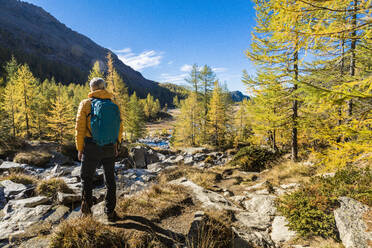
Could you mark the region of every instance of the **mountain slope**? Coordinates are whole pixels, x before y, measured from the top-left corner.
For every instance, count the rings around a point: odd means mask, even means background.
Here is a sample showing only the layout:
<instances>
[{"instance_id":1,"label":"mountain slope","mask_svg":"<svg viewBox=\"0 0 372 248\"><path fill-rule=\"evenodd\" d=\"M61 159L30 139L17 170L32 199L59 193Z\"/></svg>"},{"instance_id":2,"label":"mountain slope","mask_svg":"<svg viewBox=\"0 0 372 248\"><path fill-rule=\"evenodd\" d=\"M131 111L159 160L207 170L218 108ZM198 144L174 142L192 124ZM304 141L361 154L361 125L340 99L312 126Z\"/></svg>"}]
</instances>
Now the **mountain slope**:
<instances>
[{"instance_id":1,"label":"mountain slope","mask_svg":"<svg viewBox=\"0 0 372 248\"><path fill-rule=\"evenodd\" d=\"M59 81L65 84L72 83L84 83L94 62L98 60L104 64L106 55L109 50L98 45L85 36L74 31L67 27L41 8L31 4L16 0L0 0L0 64L1 68L13 53L17 60L22 63L28 63L35 75L41 79L49 78L53 76ZM168 90L159 86L156 82L146 79L139 73L119 60L117 56L113 54L114 65L128 87L130 92L136 91L140 97L145 97L148 92L158 98L163 104L172 101L173 94Z\"/></svg>"},{"instance_id":2,"label":"mountain slope","mask_svg":"<svg viewBox=\"0 0 372 248\"><path fill-rule=\"evenodd\" d=\"M249 96L244 95L242 92L238 91L233 91L231 92L230 93L231 97L234 103L235 102L240 102L244 100L245 99L250 99Z\"/></svg>"}]
</instances>

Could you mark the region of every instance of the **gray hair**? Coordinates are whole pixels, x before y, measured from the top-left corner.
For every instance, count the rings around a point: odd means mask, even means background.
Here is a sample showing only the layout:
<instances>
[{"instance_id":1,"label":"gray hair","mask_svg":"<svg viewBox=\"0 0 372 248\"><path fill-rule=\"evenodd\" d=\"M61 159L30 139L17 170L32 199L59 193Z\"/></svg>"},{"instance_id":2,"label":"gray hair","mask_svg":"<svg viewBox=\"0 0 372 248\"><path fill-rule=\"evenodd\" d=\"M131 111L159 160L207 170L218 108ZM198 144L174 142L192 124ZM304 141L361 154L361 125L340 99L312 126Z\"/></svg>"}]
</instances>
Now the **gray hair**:
<instances>
[{"instance_id":1,"label":"gray hair","mask_svg":"<svg viewBox=\"0 0 372 248\"><path fill-rule=\"evenodd\" d=\"M101 78L96 77L92 79L91 80L89 84L90 88L94 90L101 89L105 89L106 87L106 82Z\"/></svg>"}]
</instances>

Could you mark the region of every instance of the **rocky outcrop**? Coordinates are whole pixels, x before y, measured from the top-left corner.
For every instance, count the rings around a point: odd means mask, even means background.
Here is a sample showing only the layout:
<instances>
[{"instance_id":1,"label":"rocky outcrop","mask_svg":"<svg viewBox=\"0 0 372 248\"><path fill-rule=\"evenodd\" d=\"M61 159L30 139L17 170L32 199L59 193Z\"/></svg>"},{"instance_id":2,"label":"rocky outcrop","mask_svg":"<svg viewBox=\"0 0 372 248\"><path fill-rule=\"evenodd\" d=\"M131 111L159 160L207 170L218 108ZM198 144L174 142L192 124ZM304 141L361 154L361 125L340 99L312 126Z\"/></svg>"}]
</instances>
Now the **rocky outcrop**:
<instances>
[{"instance_id":1,"label":"rocky outcrop","mask_svg":"<svg viewBox=\"0 0 372 248\"><path fill-rule=\"evenodd\" d=\"M368 245L372 245L372 230L367 231L367 226L363 218L364 214L372 210L369 207L351 198L347 197L340 197L339 200L340 204L340 208L336 209L334 213L336 225L340 234L340 238L343 244L347 248L366 248L371 247Z\"/></svg>"},{"instance_id":2,"label":"rocky outcrop","mask_svg":"<svg viewBox=\"0 0 372 248\"><path fill-rule=\"evenodd\" d=\"M272 230L270 236L274 243L278 245L280 245L290 240L296 236L296 232L291 230L289 230L288 226L287 228L288 222L285 217L281 216L276 216L273 221L272 226Z\"/></svg>"},{"instance_id":3,"label":"rocky outcrop","mask_svg":"<svg viewBox=\"0 0 372 248\"><path fill-rule=\"evenodd\" d=\"M6 206L5 206L3 211L6 213L11 213L13 210L21 208L32 208L39 205L43 204L49 201L49 198L44 196L36 196L38 197L34 197L18 200L10 200Z\"/></svg>"},{"instance_id":4,"label":"rocky outcrop","mask_svg":"<svg viewBox=\"0 0 372 248\"><path fill-rule=\"evenodd\" d=\"M0 182L0 184L4 187L4 191L5 197L8 197L19 194L20 193L23 191L24 191L28 188L25 185L17 183L15 183L10 180L4 180Z\"/></svg>"},{"instance_id":5,"label":"rocky outcrop","mask_svg":"<svg viewBox=\"0 0 372 248\"><path fill-rule=\"evenodd\" d=\"M208 209L223 210L230 210L239 211L240 209L231 202L221 195L212 191L205 189L202 187L185 178L181 178L176 180L170 182L170 183L187 187L191 189L193 193L193 195L196 199L198 201L203 205L201 206Z\"/></svg>"},{"instance_id":6,"label":"rocky outcrop","mask_svg":"<svg viewBox=\"0 0 372 248\"><path fill-rule=\"evenodd\" d=\"M52 205L41 205L34 207L28 207L16 208L11 211L7 212L1 220L0 225L0 240L8 239L10 236L14 236L19 235L25 232L26 228L42 220L47 216L51 209Z\"/></svg>"},{"instance_id":7,"label":"rocky outcrop","mask_svg":"<svg viewBox=\"0 0 372 248\"><path fill-rule=\"evenodd\" d=\"M137 146L130 149L130 155L132 159L134 162L135 167L138 168L142 169L147 168L147 165L150 164L154 163L159 161L159 158L155 152L151 149L141 146Z\"/></svg>"}]
</instances>

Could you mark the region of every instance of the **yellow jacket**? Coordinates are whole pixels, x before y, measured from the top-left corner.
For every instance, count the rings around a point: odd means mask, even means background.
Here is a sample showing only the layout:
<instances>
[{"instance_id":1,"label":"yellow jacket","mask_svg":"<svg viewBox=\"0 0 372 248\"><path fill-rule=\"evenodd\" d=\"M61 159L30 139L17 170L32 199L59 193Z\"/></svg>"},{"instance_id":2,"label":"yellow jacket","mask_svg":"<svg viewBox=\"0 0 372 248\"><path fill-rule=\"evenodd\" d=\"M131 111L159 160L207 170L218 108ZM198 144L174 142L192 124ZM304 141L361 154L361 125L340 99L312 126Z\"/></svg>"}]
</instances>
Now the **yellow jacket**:
<instances>
[{"instance_id":1,"label":"yellow jacket","mask_svg":"<svg viewBox=\"0 0 372 248\"><path fill-rule=\"evenodd\" d=\"M86 99L80 103L79 108L77 113L75 131L75 139L76 147L78 151L83 151L84 147L84 137L91 137L90 117L91 107L91 99ZM117 104L113 99L113 95L105 90L98 90L91 92L87 95L90 98L111 99L115 104ZM118 139L119 143L122 139L123 127L121 121ZM120 112L120 106L119 109Z\"/></svg>"}]
</instances>

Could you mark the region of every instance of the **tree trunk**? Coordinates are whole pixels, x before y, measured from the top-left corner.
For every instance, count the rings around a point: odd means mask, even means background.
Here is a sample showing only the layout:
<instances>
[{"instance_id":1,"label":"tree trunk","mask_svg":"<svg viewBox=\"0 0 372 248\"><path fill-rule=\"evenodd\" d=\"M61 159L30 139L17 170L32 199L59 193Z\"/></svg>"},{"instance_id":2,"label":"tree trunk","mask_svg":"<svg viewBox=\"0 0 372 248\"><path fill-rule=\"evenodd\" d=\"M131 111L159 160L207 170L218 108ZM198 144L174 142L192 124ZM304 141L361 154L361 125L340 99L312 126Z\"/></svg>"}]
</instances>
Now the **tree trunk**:
<instances>
[{"instance_id":1,"label":"tree trunk","mask_svg":"<svg viewBox=\"0 0 372 248\"><path fill-rule=\"evenodd\" d=\"M357 18L357 14L356 10L358 5L358 1L356 0L354 0L354 4L352 20L352 25L353 31L351 34L351 45L350 49L351 53L350 70L350 76L353 77L355 76L355 68L356 64L355 53L357 39L356 38L357 34L356 32ZM348 103L348 116L351 117L353 113L353 101L351 98Z\"/></svg>"},{"instance_id":2,"label":"tree trunk","mask_svg":"<svg viewBox=\"0 0 372 248\"><path fill-rule=\"evenodd\" d=\"M297 99L293 99L292 112L292 160L297 162L298 158L298 132L297 128L298 110L298 103ZM295 51L294 56L294 79L293 92L296 96L296 92L298 87L297 83L298 79L298 51ZM297 50L297 45L296 48Z\"/></svg>"},{"instance_id":3,"label":"tree trunk","mask_svg":"<svg viewBox=\"0 0 372 248\"><path fill-rule=\"evenodd\" d=\"M27 96L26 87L24 84L24 103L25 107L24 109L25 113L26 129L26 138L29 138L30 137L29 128L29 121L28 112L27 107L28 109L27 100Z\"/></svg>"}]
</instances>

